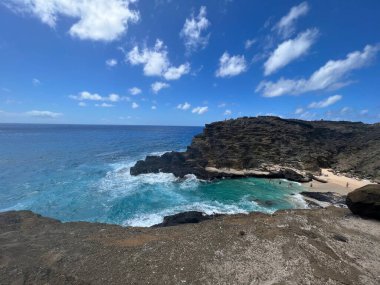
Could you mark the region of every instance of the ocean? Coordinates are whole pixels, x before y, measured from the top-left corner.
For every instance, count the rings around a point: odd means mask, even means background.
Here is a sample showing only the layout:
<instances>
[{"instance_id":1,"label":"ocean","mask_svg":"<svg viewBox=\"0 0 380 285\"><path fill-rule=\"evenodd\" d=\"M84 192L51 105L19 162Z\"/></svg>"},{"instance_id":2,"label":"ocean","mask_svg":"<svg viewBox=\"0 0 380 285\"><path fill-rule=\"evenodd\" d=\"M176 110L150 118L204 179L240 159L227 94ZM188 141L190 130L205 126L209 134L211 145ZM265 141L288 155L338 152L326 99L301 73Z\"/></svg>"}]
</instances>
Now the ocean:
<instances>
[{"instance_id":1,"label":"ocean","mask_svg":"<svg viewBox=\"0 0 380 285\"><path fill-rule=\"evenodd\" d=\"M191 210L203 211L208 214L217 213L233 214L256 211L270 213L280 209L305 208L306 204L299 193L303 187L296 183L289 187L286 181L251 178L211 181L202 181L190 174L184 179L178 179L169 173L149 174L131 177L129 170L137 160L142 159L147 155L161 155L168 151L185 150L194 135L202 132L202 127L136 126L63 125L0 124L0 211L19 210L31 210L37 213L64 221L83 221L111 223L126 226L149 226L161 222L164 216Z\"/></svg>"}]
</instances>

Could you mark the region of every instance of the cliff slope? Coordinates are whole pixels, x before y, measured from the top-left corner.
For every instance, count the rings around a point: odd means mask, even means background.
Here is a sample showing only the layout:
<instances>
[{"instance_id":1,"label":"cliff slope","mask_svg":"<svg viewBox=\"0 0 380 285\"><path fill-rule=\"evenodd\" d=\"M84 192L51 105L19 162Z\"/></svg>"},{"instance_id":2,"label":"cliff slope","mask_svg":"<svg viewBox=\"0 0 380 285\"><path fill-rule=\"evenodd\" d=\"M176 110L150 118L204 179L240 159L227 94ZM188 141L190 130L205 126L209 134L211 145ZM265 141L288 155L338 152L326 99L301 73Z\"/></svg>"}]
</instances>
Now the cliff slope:
<instances>
[{"instance_id":1,"label":"cliff slope","mask_svg":"<svg viewBox=\"0 0 380 285\"><path fill-rule=\"evenodd\" d=\"M131 170L131 175L153 172L170 172L181 177L190 173L205 179L224 177L249 176L283 177L298 181L307 181L310 176L306 173L318 173L320 168L331 168L337 171L362 178L367 178L380 181L380 124L365 124L360 122L306 121L273 117L244 117L238 119L216 122L205 126L203 133L194 137L191 144L185 152L175 152L167 153L160 157L149 156L143 161L139 161ZM245 170L241 172L228 171L228 169Z\"/></svg>"}]
</instances>

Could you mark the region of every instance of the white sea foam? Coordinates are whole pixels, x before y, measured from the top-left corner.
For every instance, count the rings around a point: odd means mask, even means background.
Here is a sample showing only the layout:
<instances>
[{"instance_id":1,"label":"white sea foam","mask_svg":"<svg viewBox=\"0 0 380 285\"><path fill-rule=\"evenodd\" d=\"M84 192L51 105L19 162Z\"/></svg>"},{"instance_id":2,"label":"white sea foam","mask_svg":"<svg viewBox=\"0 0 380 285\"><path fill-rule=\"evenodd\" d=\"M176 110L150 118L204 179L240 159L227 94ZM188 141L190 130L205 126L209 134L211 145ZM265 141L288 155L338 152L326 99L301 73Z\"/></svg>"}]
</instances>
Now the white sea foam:
<instances>
[{"instance_id":1,"label":"white sea foam","mask_svg":"<svg viewBox=\"0 0 380 285\"><path fill-rule=\"evenodd\" d=\"M295 207L295 208L302 209L307 209L308 207L308 205L301 194L297 193L298 194L291 195L289 199L290 199L292 203Z\"/></svg>"}]
</instances>

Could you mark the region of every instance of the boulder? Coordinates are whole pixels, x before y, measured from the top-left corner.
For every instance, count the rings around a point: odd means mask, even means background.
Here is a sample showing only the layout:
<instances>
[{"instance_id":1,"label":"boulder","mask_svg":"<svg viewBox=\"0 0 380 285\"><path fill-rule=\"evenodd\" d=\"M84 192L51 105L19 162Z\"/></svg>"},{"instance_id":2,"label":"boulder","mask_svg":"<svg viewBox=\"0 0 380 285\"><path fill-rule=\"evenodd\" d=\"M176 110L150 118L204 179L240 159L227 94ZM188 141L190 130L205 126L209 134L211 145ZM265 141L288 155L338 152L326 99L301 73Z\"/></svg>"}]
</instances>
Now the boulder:
<instances>
[{"instance_id":1,"label":"boulder","mask_svg":"<svg viewBox=\"0 0 380 285\"><path fill-rule=\"evenodd\" d=\"M207 215L201 212L195 211L187 211L189 212L184 212L173 215L167 216L164 217L164 221L161 223L155 225L151 227L165 227L174 226L182 224L195 223L199 223L199 222L211 219L215 215Z\"/></svg>"},{"instance_id":2,"label":"boulder","mask_svg":"<svg viewBox=\"0 0 380 285\"><path fill-rule=\"evenodd\" d=\"M376 219L380 220L380 184L371 184L357 189L353 191L348 194L346 199L346 203L348 207L353 213L363 217Z\"/></svg>"}]
</instances>

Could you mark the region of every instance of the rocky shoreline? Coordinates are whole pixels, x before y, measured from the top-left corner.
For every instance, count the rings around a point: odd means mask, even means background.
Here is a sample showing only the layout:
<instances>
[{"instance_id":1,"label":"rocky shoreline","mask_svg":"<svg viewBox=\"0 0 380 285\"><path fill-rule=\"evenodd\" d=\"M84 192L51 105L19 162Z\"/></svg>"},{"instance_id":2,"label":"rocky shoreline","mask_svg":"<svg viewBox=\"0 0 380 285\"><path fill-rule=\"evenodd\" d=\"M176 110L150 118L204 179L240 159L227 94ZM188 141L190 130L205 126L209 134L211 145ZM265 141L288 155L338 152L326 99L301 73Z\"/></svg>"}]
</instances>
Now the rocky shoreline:
<instances>
[{"instance_id":1,"label":"rocky shoreline","mask_svg":"<svg viewBox=\"0 0 380 285\"><path fill-rule=\"evenodd\" d=\"M365 178L376 182L380 181L380 161L376 158L380 156L380 124L369 124L350 122L318 121L306 121L263 116L265 117L247 117L208 124L202 134L195 136L185 152L170 152L160 156L147 156L144 160L138 161L130 171L131 175L162 172L171 173L178 177L183 177L188 174L193 174L202 179L236 178L247 177L283 178L291 181L308 182L313 179L320 180L321 168L330 168L334 171L353 177Z\"/></svg>"},{"instance_id":2,"label":"rocky shoreline","mask_svg":"<svg viewBox=\"0 0 380 285\"><path fill-rule=\"evenodd\" d=\"M24 211L0 213L0 284L354 284L378 285L380 281L380 222L373 220L363 219L353 215L347 208L329 207L323 209L279 211L271 215L259 213L240 215L219 216L196 223L189 223L178 226L147 228L125 228L114 225L80 222L62 223L56 220L39 216L29 211Z\"/></svg>"}]
</instances>

